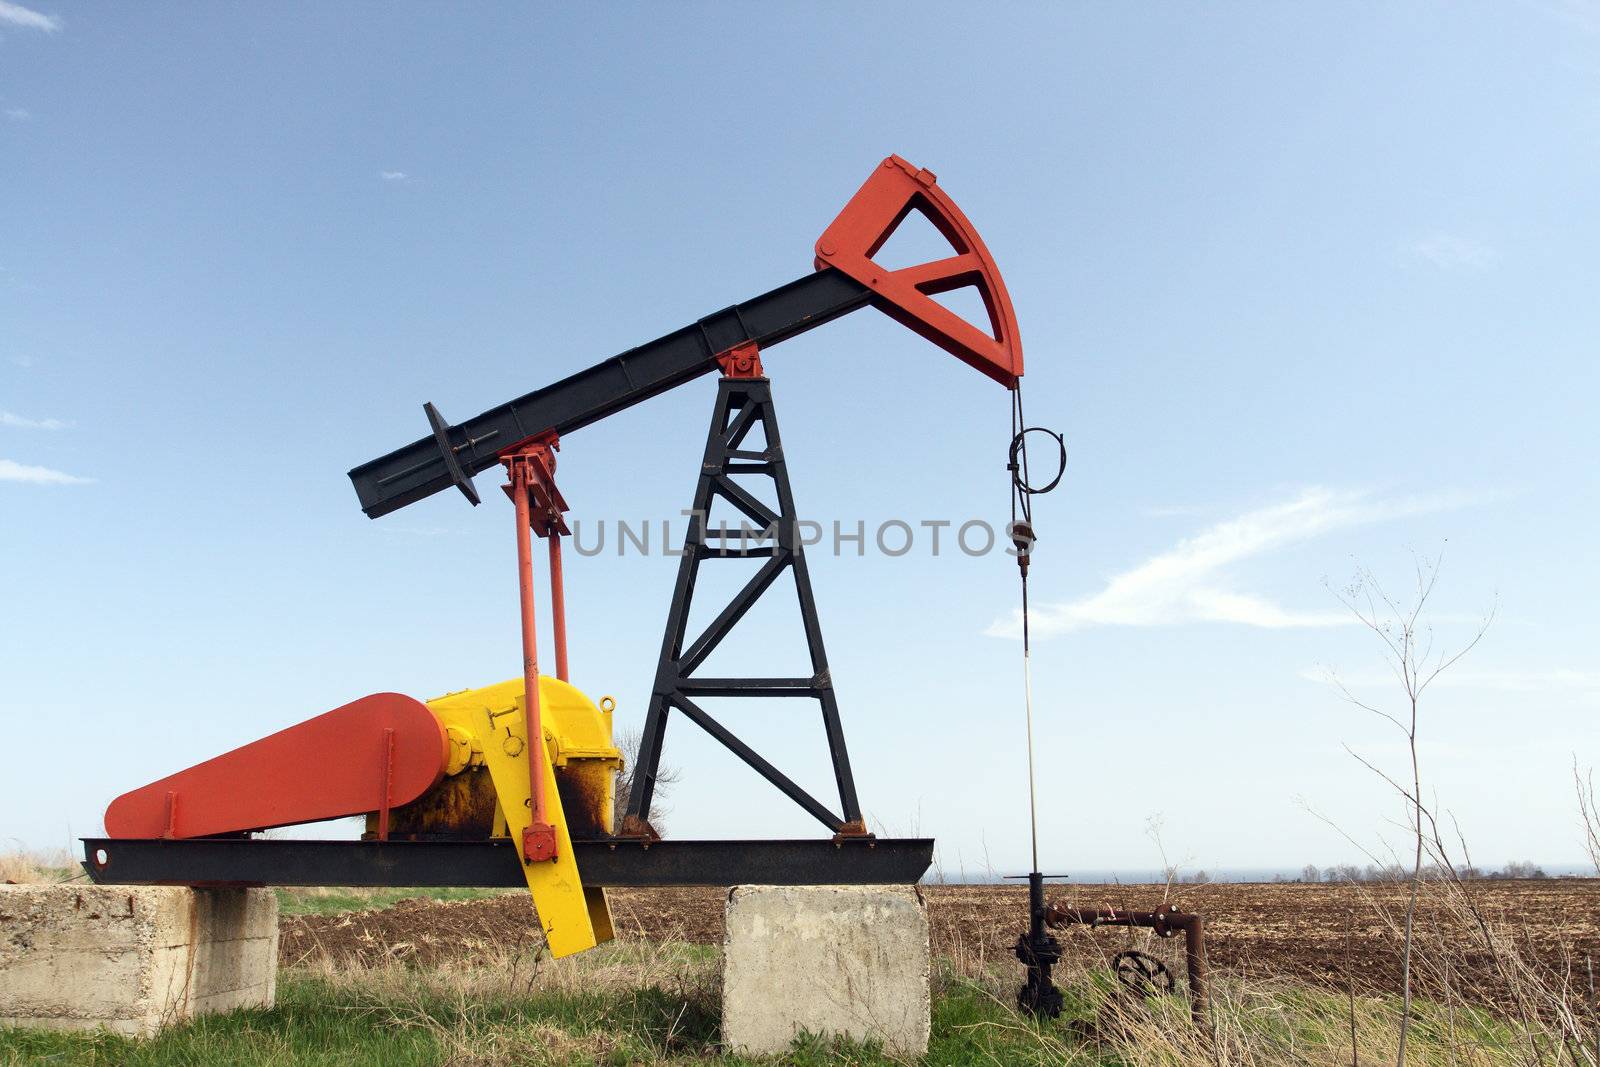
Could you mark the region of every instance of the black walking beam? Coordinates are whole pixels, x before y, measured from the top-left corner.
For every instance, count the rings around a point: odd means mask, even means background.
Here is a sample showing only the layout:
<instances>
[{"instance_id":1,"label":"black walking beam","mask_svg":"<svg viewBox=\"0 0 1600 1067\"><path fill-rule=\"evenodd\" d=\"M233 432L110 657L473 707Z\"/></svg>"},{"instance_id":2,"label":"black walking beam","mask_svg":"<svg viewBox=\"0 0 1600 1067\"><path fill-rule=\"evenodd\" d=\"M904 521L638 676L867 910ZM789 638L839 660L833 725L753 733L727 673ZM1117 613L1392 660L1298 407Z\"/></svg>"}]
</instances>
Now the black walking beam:
<instances>
[{"instance_id":1,"label":"black walking beam","mask_svg":"<svg viewBox=\"0 0 1600 1067\"><path fill-rule=\"evenodd\" d=\"M869 304L871 291L841 272L831 269L811 274L746 302L731 307L453 426L442 425L435 412L429 414L434 433L349 471L364 513L374 519L438 492L469 483L471 476L500 464L499 454L531 437L551 431L563 436L718 368L715 356L750 340L766 348Z\"/></svg>"}]
</instances>

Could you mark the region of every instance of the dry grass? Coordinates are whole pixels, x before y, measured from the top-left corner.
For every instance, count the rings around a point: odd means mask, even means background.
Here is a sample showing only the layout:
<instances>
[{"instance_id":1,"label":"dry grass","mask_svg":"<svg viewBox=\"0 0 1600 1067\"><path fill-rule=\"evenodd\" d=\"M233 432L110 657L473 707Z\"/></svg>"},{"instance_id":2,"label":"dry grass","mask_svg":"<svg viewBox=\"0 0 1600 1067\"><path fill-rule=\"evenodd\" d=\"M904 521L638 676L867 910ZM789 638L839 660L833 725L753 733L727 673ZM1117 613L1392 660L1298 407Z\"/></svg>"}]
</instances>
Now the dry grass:
<instances>
[{"instance_id":1,"label":"dry grass","mask_svg":"<svg viewBox=\"0 0 1600 1067\"><path fill-rule=\"evenodd\" d=\"M363 965L312 957L296 966L295 973L357 996L372 995L384 998L413 993L484 1000L545 995L561 996L619 991L654 986L717 994L720 977L719 952L706 946L648 940L615 941L592 951L557 960L548 957L536 927L531 926L528 936L520 941L486 945L473 958L448 960L428 968L417 968L398 960Z\"/></svg>"},{"instance_id":2,"label":"dry grass","mask_svg":"<svg viewBox=\"0 0 1600 1067\"><path fill-rule=\"evenodd\" d=\"M1400 1000L1358 996L1352 1005L1333 994L1284 983L1224 979L1212 989L1210 1030L1198 1030L1190 1020L1187 1004L1177 997L1141 1002L1122 996L1101 974L1064 975L1069 1017L1043 1028L1019 1017L978 1024L1004 1034L1012 1043L1032 1045L1040 1061L1086 1067L1116 1064L1126 1067L1176 1067L1193 1063L1222 1067L1282 1067L1290 1064L1325 1067L1392 1063L1400 1018ZM1513 1035L1494 1018L1482 1012L1456 1013L1451 1033L1443 1031L1444 1008L1424 1001L1414 1012L1410 1064L1504 1067L1524 1062L1516 1054ZM1008 1004L1014 981L1003 979L997 988L987 983L972 983L991 1002L997 1015Z\"/></svg>"},{"instance_id":3,"label":"dry grass","mask_svg":"<svg viewBox=\"0 0 1600 1067\"><path fill-rule=\"evenodd\" d=\"M1069 1005L1061 1023L1040 1027L1014 1016L974 1025L997 1028L1011 1040L1031 1039L1044 1061L1080 1065L1123 1064L1132 1067L1208 1064L1218 1067L1277 1067L1288 1064L1345 1067L1394 1063L1404 1010L1399 990L1381 988L1356 963L1345 972L1342 988L1248 974L1213 971L1208 1032L1194 1027L1183 996L1141 1002L1126 997L1084 951L1056 973ZM1423 883L1424 914L1440 917L1413 931L1413 978L1421 998L1412 1005L1406 1063L1455 1067L1600 1067L1600 1014L1589 975L1594 962L1571 945L1552 962L1544 929L1539 953L1525 919L1484 909L1474 891L1479 887L1446 876ZM982 943L951 943L936 985L936 999L963 989L1009 1015L1018 982L1016 963L995 957ZM1394 953L1402 951L1404 908L1376 893L1366 893L1361 920L1385 928ZM1179 946L1144 931L1117 947L1135 947L1161 957L1177 976L1183 974ZM1061 931L1062 938L1092 936L1081 930Z\"/></svg>"},{"instance_id":4,"label":"dry grass","mask_svg":"<svg viewBox=\"0 0 1600 1067\"><path fill-rule=\"evenodd\" d=\"M521 941L487 945L474 958L449 960L428 968L417 968L400 961L359 964L312 958L288 972L293 981L313 984L352 1009L379 1012L389 1024L424 1032L445 1054L444 1062L465 1067L491 1064L633 1062L682 1057L697 1059L715 1054L721 954L706 946L643 940L620 941L561 961L549 958L536 932Z\"/></svg>"},{"instance_id":5,"label":"dry grass","mask_svg":"<svg viewBox=\"0 0 1600 1067\"><path fill-rule=\"evenodd\" d=\"M474 962L421 970L394 963L352 968L312 967L296 970L296 980L313 980L345 1009L378 1013L386 1025L424 1031L451 1064L709 1061L721 1058L715 1043L719 953L705 947L633 941L568 960L552 961L509 948ZM1400 999L1363 995L1349 998L1293 984L1223 976L1212 989L1212 1031L1196 1031L1181 996L1140 1003L1123 997L1102 971L1078 970L1060 976L1068 997L1068 1016L1040 1026L1010 1007L1018 980L1014 967L943 960L937 970L934 1001L934 1046L924 1063L1066 1064L1075 1067L1175 1067L1196 1063L1222 1067L1338 1067L1392 1063L1400 1016ZM1587 1063L1581 1059L1536 1058L1528 1053L1528 1030L1481 1008L1423 1000L1415 1006L1408 1063L1445 1067L1495 1067L1539 1063ZM800 1050L783 1062L891 1063L899 1061L867 1046L826 1045ZM637 1006L646 990L658 997L657 1009L640 1013ZM507 1006L515 1004L521 1020L508 1026Z\"/></svg>"},{"instance_id":6,"label":"dry grass","mask_svg":"<svg viewBox=\"0 0 1600 1067\"><path fill-rule=\"evenodd\" d=\"M74 858L65 849L52 851L13 851L0 854L0 884L44 884L87 880Z\"/></svg>"}]
</instances>

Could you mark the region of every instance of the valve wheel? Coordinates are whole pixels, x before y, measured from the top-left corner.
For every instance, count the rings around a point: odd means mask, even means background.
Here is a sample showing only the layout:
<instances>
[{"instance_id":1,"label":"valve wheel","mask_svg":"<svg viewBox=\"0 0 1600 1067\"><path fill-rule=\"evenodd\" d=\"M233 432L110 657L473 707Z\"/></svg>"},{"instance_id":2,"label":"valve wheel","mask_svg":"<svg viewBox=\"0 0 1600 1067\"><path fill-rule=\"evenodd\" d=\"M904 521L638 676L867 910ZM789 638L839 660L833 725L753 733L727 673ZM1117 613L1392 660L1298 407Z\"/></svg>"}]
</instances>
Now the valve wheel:
<instances>
[{"instance_id":1,"label":"valve wheel","mask_svg":"<svg viewBox=\"0 0 1600 1067\"><path fill-rule=\"evenodd\" d=\"M1148 999L1154 996L1171 994L1175 987L1173 976L1167 966L1158 959L1145 953L1134 950L1119 952L1112 960L1112 971L1120 984L1141 999Z\"/></svg>"}]
</instances>

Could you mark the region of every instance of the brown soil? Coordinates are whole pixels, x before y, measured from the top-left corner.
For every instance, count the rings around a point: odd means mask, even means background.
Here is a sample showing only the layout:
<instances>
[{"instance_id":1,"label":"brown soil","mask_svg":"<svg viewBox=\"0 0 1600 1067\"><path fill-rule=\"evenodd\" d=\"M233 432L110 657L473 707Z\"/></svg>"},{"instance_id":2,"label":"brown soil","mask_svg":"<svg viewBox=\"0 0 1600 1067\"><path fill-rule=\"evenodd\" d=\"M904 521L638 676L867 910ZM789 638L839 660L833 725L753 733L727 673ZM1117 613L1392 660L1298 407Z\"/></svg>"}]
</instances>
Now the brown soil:
<instances>
[{"instance_id":1,"label":"brown soil","mask_svg":"<svg viewBox=\"0 0 1600 1067\"><path fill-rule=\"evenodd\" d=\"M1400 975L1400 934L1408 887L1394 884L1242 884L1174 885L1169 900L1204 917L1208 961L1219 971L1263 977L1290 977L1343 987L1353 978L1360 988L1395 989ZM1491 929L1513 935L1517 953L1555 971L1571 964L1581 973L1585 954L1600 955L1600 879L1475 882L1469 888L1472 904ZM1456 903L1460 898L1440 890L1426 893L1418 912L1416 966L1425 985L1444 980L1482 987L1483 995L1495 999L1493 965L1475 918ZM987 956L1008 953L1026 909L1026 889L1006 886L935 886L929 892L933 939L947 950L980 947ZM1069 958L1093 963L1129 946L1154 952L1176 967L1181 958L1181 937L1158 943L1148 931L1076 928L1058 931ZM1084 885L1058 889L1047 896L1079 908L1148 910L1162 902L1162 886ZM1434 963L1447 959L1454 976L1435 973Z\"/></svg>"},{"instance_id":2,"label":"brown soil","mask_svg":"<svg viewBox=\"0 0 1600 1067\"><path fill-rule=\"evenodd\" d=\"M525 945L531 947L542 942L534 914L525 892L514 891L479 900L443 902L425 898L404 899L387 908L320 915L284 916L280 921L280 962L288 967L323 957L337 963L400 960L426 967ZM723 905L727 890L712 888L681 888L673 889L609 889L615 929L620 937L720 944L723 934Z\"/></svg>"},{"instance_id":3,"label":"brown soil","mask_svg":"<svg viewBox=\"0 0 1600 1067\"><path fill-rule=\"evenodd\" d=\"M1363 987L1393 988L1399 972L1397 925L1405 904L1404 885L1190 884L1173 887L1170 900L1205 917L1209 961L1218 971L1308 979L1343 986L1352 974ZM486 947L535 943L537 935L527 897L513 893L491 899L446 903L413 899L381 911L287 917L281 923L282 961L288 965L321 955L338 962L400 959L426 966L483 952ZM1471 891L1480 915L1514 933L1518 951L1556 969L1568 961L1581 973L1585 954L1600 955L1600 880L1555 879L1538 881L1474 883ZM969 960L1007 960L1025 921L1026 891L1022 886L925 886L935 953ZM610 895L619 936L720 943L726 890L710 888L611 890ZM1449 956L1457 983L1492 983L1492 962L1481 949L1472 916L1429 904L1419 911L1419 938L1453 946ZM1128 946L1154 951L1176 965L1181 958L1178 941L1157 943L1148 931L1070 928L1059 932L1070 960L1093 964ZM1083 908L1150 909L1163 901L1161 886L1085 885L1053 888L1049 898Z\"/></svg>"}]
</instances>

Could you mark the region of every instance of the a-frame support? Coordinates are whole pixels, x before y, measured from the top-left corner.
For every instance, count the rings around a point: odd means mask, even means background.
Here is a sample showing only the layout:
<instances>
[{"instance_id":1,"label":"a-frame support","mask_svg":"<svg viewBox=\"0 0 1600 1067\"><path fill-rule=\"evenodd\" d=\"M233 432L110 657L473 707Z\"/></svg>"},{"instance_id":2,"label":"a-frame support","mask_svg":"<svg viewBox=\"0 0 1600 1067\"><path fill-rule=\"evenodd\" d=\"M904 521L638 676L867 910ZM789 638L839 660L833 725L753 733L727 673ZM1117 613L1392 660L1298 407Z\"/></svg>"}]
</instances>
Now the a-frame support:
<instances>
[{"instance_id":1,"label":"a-frame support","mask_svg":"<svg viewBox=\"0 0 1600 1067\"><path fill-rule=\"evenodd\" d=\"M719 387L649 706L637 756L622 835L653 836L648 820L669 712L675 709L694 722L836 834L850 836L865 834L803 550L768 379L763 375L752 344L739 361L727 360ZM807 697L819 701L843 814L836 814L800 787L699 706L699 697ZM695 673L750 608L787 570L793 574L813 674L803 678L700 677ZM761 567L698 637L686 628L700 564L722 559L762 559ZM771 477L778 506L776 512L734 480L737 475ZM749 521L739 529L708 524L713 503L720 496ZM766 443L759 451L740 447L758 426Z\"/></svg>"}]
</instances>

